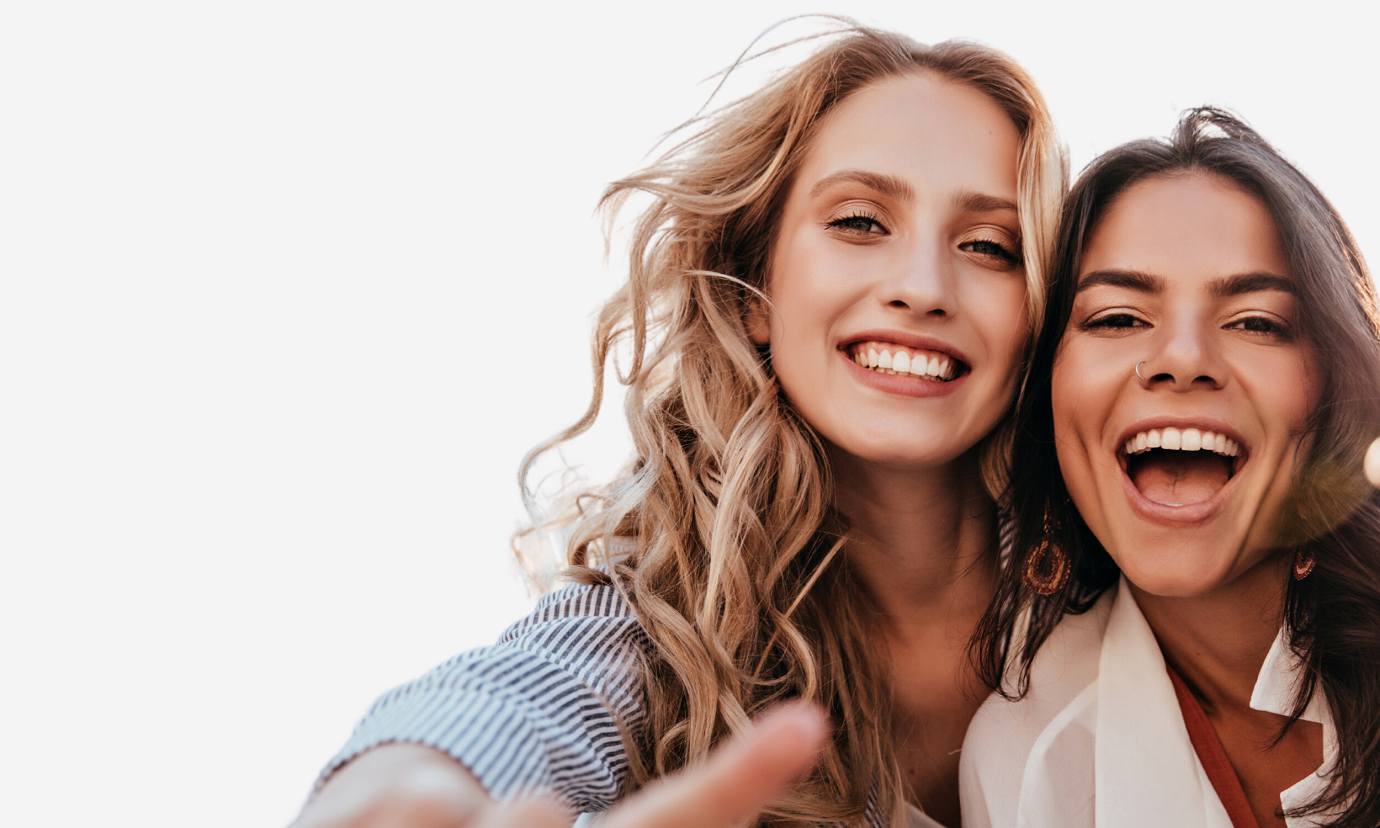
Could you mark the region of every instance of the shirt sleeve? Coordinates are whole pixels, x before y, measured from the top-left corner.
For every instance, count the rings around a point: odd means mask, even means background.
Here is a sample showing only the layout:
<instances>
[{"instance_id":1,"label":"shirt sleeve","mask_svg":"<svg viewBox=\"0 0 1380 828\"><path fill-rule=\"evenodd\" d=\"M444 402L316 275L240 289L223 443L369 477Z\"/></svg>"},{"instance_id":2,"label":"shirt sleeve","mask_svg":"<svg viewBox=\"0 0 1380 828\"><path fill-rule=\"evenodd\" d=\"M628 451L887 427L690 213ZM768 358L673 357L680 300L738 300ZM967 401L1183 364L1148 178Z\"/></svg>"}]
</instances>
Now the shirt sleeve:
<instances>
[{"instance_id":1,"label":"shirt sleeve","mask_svg":"<svg viewBox=\"0 0 1380 828\"><path fill-rule=\"evenodd\" d=\"M579 812L608 809L627 780L628 768L623 732L637 735L645 719L644 659L652 644L620 592L609 586L572 586L544 597L530 615L510 627L495 645L460 654L420 678L392 690L377 700L321 775L317 788L337 769L367 749L388 742L419 743L443 750L464 765L495 798L504 801L535 794L554 795Z\"/></svg>"}]
</instances>

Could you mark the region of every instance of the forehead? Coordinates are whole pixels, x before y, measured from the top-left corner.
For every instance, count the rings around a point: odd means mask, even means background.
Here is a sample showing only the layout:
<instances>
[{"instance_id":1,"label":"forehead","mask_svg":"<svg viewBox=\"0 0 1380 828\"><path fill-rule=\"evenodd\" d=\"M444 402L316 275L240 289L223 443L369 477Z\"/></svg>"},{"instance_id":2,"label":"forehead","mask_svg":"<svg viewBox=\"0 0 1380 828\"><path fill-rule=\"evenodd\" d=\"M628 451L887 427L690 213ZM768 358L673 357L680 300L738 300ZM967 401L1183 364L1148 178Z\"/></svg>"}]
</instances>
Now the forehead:
<instances>
[{"instance_id":1,"label":"forehead","mask_svg":"<svg viewBox=\"0 0 1380 828\"><path fill-rule=\"evenodd\" d=\"M1115 200L1095 229L1083 253L1080 272L1115 269L1137 271L1172 279L1213 279L1228 275L1264 272L1289 277L1288 263L1273 219L1260 201L1233 183L1215 175L1194 172L1155 177L1132 185Z\"/></svg>"},{"instance_id":2,"label":"forehead","mask_svg":"<svg viewBox=\"0 0 1380 828\"><path fill-rule=\"evenodd\" d=\"M921 185L920 191L961 188L975 190L1015 201L1019 136L1013 123L995 102L976 88L946 80L928 72L918 72L879 80L850 96L825 117L799 174L803 181L813 181L842 169L856 169L903 177Z\"/></svg>"}]
</instances>

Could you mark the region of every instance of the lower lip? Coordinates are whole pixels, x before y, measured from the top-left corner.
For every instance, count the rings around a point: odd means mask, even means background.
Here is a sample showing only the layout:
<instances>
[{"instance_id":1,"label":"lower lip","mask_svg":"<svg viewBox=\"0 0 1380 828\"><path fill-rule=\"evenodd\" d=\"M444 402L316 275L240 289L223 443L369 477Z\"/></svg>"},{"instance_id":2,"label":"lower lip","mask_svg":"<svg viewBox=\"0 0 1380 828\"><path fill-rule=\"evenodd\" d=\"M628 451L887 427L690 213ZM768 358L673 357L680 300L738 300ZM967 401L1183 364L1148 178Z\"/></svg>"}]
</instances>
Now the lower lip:
<instances>
[{"instance_id":1,"label":"lower lip","mask_svg":"<svg viewBox=\"0 0 1380 828\"><path fill-rule=\"evenodd\" d=\"M1237 470L1224 486L1209 499L1199 503L1178 506L1163 504L1151 500L1141 493L1130 479L1125 457L1117 457L1121 480L1133 512L1138 516L1158 525L1179 527L1200 525L1210 522L1223 511L1225 503L1241 474L1241 470Z\"/></svg>"},{"instance_id":2,"label":"lower lip","mask_svg":"<svg viewBox=\"0 0 1380 828\"><path fill-rule=\"evenodd\" d=\"M840 350L839 354L855 377L865 384L887 393L911 397L936 397L949 395L957 391L959 386L965 382L972 372L966 372L952 380L945 382L914 376L888 375L861 366L854 362L847 351Z\"/></svg>"}]
</instances>

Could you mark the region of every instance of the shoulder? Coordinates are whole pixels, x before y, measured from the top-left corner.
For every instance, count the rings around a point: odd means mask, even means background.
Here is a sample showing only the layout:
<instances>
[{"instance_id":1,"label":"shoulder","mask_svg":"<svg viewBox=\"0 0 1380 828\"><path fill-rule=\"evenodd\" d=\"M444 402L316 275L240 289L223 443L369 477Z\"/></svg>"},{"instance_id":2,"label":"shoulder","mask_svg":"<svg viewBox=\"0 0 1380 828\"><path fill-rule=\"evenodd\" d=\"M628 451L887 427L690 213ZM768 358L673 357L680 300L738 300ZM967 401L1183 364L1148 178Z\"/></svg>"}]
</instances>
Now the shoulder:
<instances>
[{"instance_id":1,"label":"shoulder","mask_svg":"<svg viewBox=\"0 0 1380 828\"><path fill-rule=\"evenodd\" d=\"M545 595L530 614L509 627L495 644L461 653L415 680L394 689L379 698L320 778L324 781L334 770L372 746L392 742L420 743L441 750L465 766L490 794L501 801L534 794L554 794L578 810L598 810L609 806L625 783L629 773L624 736L644 726L646 705L644 665L649 639L629 606L615 587L576 585Z\"/></svg>"},{"instance_id":2,"label":"shoulder","mask_svg":"<svg viewBox=\"0 0 1380 828\"><path fill-rule=\"evenodd\" d=\"M1103 639L1116 590L1109 590L1087 614L1066 616L1041 648L1032 665L1029 692L1014 703L994 694L982 704L970 725L961 754L960 779L965 825L1016 825L1018 811L1045 811L1029 798L1057 802L1055 813L1065 812L1069 825L1081 824L1074 815L1086 805L1088 825L1092 817L1092 762L1064 761L1063 757L1092 756L1097 706L1097 679Z\"/></svg>"},{"instance_id":3,"label":"shoulder","mask_svg":"<svg viewBox=\"0 0 1380 828\"><path fill-rule=\"evenodd\" d=\"M540 599L531 613L513 624L500 637L494 646L537 650L565 656L592 657L604 651L630 649L643 653L651 651L651 641L632 607L619 589L610 585L570 585L547 594Z\"/></svg>"}]
</instances>

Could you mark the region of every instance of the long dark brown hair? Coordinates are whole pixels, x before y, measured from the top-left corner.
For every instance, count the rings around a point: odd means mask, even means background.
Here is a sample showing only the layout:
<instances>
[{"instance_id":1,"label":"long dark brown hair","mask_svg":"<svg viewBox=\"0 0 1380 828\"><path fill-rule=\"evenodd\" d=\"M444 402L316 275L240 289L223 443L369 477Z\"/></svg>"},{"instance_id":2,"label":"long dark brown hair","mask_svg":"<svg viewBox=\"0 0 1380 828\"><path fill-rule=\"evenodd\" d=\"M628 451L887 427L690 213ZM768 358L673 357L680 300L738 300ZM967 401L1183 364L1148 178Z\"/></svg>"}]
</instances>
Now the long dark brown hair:
<instances>
[{"instance_id":1,"label":"long dark brown hair","mask_svg":"<svg viewBox=\"0 0 1380 828\"><path fill-rule=\"evenodd\" d=\"M1155 177L1199 173L1222 177L1257 198L1273 218L1295 283L1301 335L1318 356L1320 401L1306 424L1301 469L1285 505L1280 555L1302 549L1312 554L1317 566L1306 580L1288 582L1285 614L1294 650L1307 669L1286 728L1295 723L1316 690L1324 691L1336 725L1341 750L1326 793L1297 812L1301 815L1339 808L1346 814L1332 824L1369 828L1380 825L1380 494L1367 487L1361 472L1365 448L1380 432L1380 325L1375 292L1357 245L1341 218L1317 188L1258 134L1237 118L1213 107L1187 111L1169 140L1141 140L1101 155L1083 174L1066 201L1051 270L1045 319L1018 404L1013 470L1007 501L1014 520L1014 550L972 646L984 679L1010 699L1028 691L1031 663L1064 614L1085 612L1118 579L1119 569L1073 507L1058 468L1051 403L1051 379L1060 342L1072 310L1083 251L1112 204L1133 184ZM1072 575L1056 593L1042 597L1022 585L1025 562L1047 532L1071 559Z\"/></svg>"}]
</instances>

